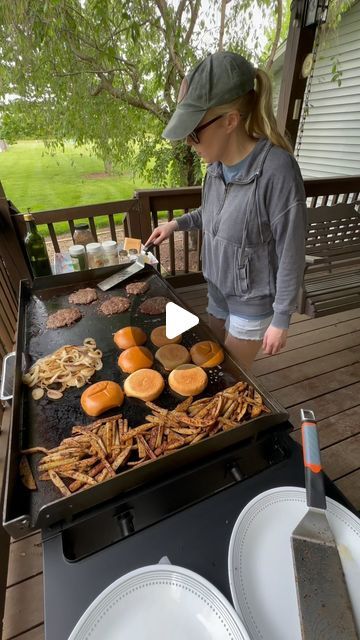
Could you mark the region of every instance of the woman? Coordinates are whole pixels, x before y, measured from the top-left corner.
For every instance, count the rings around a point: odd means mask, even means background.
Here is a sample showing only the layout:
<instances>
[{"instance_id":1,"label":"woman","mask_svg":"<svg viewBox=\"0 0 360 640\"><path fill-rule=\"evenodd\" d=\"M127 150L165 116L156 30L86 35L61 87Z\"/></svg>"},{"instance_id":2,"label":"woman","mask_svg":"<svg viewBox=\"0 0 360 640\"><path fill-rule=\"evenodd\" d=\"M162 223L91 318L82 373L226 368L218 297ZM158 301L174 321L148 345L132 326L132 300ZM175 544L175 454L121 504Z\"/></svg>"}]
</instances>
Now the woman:
<instances>
[{"instance_id":1,"label":"woman","mask_svg":"<svg viewBox=\"0 0 360 640\"><path fill-rule=\"evenodd\" d=\"M285 346L290 318L296 306L297 295L303 274L305 257L306 204L304 188L299 168L292 154L290 146L278 130L272 108L270 80L265 72L255 68L240 55L229 52L219 52L209 56L192 70L181 85L177 108L162 135L171 140L184 139L208 165L203 187L201 207L155 229L147 242L159 244L176 230L203 229L202 263L204 276L208 283L208 311L210 328L242 367L249 368L261 346L267 354L276 354Z\"/></svg>"}]
</instances>

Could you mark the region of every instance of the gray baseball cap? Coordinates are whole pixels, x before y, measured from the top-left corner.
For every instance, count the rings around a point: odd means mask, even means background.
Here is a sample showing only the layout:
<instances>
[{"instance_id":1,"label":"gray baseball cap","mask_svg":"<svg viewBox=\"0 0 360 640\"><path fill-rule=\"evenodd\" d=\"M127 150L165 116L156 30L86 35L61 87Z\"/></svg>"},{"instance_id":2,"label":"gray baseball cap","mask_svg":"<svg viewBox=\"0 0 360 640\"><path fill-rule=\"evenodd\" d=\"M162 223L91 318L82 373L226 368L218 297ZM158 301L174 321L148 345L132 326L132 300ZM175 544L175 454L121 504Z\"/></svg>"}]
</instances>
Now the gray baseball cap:
<instances>
[{"instance_id":1,"label":"gray baseball cap","mask_svg":"<svg viewBox=\"0 0 360 640\"><path fill-rule=\"evenodd\" d=\"M195 67L191 71L184 79L180 88L177 108L163 132L162 137L172 140L178 140L186 138L198 125L207 111L213 107L229 103L244 95L254 88L255 70L254 66L241 55L231 52L218 52L209 55Z\"/></svg>"}]
</instances>

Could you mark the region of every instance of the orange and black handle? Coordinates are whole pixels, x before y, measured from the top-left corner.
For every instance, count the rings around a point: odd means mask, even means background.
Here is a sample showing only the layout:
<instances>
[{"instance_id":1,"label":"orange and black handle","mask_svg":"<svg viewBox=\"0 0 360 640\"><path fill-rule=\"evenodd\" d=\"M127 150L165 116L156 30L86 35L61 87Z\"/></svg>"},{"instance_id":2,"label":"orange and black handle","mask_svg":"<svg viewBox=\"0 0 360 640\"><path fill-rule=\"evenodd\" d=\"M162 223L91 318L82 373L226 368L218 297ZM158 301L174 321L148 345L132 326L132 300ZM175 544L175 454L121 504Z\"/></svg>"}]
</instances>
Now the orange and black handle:
<instances>
[{"instance_id":1,"label":"orange and black handle","mask_svg":"<svg viewBox=\"0 0 360 640\"><path fill-rule=\"evenodd\" d=\"M323 474L320 455L320 450L315 416L312 410L301 409L301 427L304 465L305 469L305 481L307 501L308 506L321 509L326 509L326 500Z\"/></svg>"}]
</instances>

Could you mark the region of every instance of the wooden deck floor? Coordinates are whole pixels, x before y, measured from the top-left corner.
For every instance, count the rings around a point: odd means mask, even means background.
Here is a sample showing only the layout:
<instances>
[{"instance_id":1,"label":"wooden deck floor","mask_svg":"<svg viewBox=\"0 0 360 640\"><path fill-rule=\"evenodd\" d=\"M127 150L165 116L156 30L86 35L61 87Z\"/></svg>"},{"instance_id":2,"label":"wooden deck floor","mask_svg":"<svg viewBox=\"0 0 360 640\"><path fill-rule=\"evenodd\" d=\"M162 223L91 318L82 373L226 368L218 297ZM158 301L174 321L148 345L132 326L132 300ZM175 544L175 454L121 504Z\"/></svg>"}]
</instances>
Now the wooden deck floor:
<instances>
[{"instance_id":1,"label":"wooden deck floor","mask_svg":"<svg viewBox=\"0 0 360 640\"><path fill-rule=\"evenodd\" d=\"M254 373L288 410L295 429L293 437L299 439L299 408L304 407L314 410L318 420L322 459L326 472L356 508L360 510L360 308L310 321L306 316L294 315L290 329L287 346L280 354L273 356L259 355L254 365ZM3 640L44 640L43 609L42 559L40 535L34 534L11 544L3 635ZM206 286L199 285L177 291L192 311L206 321Z\"/></svg>"}]
</instances>

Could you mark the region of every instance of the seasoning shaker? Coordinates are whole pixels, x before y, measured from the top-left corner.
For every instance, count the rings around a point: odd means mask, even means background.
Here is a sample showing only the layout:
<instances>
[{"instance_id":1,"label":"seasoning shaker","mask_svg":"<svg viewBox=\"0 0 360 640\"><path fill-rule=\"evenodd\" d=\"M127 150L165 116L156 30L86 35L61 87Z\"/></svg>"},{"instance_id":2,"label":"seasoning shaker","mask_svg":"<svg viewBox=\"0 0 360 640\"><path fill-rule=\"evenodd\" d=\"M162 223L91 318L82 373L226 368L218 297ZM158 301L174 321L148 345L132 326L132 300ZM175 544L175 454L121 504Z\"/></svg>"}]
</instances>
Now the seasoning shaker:
<instances>
[{"instance_id":1,"label":"seasoning shaker","mask_svg":"<svg viewBox=\"0 0 360 640\"><path fill-rule=\"evenodd\" d=\"M125 263L127 263L129 259L127 250L123 249L120 249L118 253L119 260L120 264Z\"/></svg>"},{"instance_id":2,"label":"seasoning shaker","mask_svg":"<svg viewBox=\"0 0 360 640\"><path fill-rule=\"evenodd\" d=\"M104 263L103 250L101 244L93 242L86 245L87 258L88 264L89 269L104 267Z\"/></svg>"},{"instance_id":3,"label":"seasoning shaker","mask_svg":"<svg viewBox=\"0 0 360 640\"><path fill-rule=\"evenodd\" d=\"M116 241L112 240L109 240L102 243L103 254L104 266L110 266L119 264L119 260Z\"/></svg>"},{"instance_id":4,"label":"seasoning shaker","mask_svg":"<svg viewBox=\"0 0 360 640\"><path fill-rule=\"evenodd\" d=\"M74 271L82 271L86 269L86 256L85 247L81 244L76 245L69 246L69 252Z\"/></svg>"},{"instance_id":5,"label":"seasoning shaker","mask_svg":"<svg viewBox=\"0 0 360 640\"><path fill-rule=\"evenodd\" d=\"M138 252L136 248L130 248L128 251L128 255L131 260L136 260L138 255Z\"/></svg>"}]
</instances>

